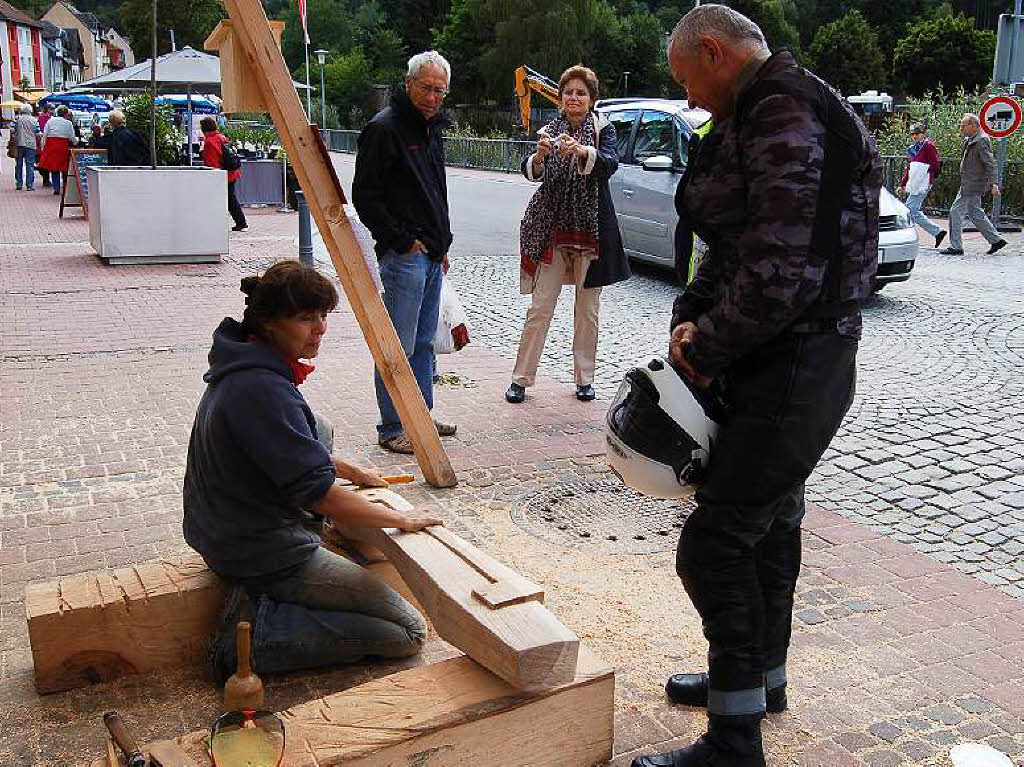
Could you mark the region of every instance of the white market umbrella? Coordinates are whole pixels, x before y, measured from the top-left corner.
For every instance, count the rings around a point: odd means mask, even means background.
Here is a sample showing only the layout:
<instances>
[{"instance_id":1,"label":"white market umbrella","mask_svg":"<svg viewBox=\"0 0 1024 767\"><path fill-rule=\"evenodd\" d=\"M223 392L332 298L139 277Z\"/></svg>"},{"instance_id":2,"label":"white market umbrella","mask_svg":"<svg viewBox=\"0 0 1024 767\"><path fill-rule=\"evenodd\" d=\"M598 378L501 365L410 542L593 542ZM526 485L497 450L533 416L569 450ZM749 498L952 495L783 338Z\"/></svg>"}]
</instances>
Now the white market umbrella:
<instances>
[{"instance_id":1,"label":"white market umbrella","mask_svg":"<svg viewBox=\"0 0 1024 767\"><path fill-rule=\"evenodd\" d=\"M185 93L194 92L220 95L221 77L219 56L197 51L187 46L179 50L158 57L156 61L156 72L157 90L161 93ZM129 67L78 83L68 90L77 91L93 91L108 92L149 90L151 79L151 60L147 60ZM306 89L306 85L292 81L297 89Z\"/></svg>"}]
</instances>

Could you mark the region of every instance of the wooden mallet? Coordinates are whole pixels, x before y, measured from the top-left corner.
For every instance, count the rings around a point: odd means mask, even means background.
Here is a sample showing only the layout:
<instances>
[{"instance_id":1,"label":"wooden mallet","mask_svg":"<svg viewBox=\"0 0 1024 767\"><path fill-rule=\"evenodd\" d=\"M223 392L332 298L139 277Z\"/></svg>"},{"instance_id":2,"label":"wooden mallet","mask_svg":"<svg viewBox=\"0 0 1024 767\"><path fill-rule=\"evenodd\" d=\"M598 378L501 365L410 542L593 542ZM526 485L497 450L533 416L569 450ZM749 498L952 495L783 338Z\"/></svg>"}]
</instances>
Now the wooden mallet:
<instances>
[{"instance_id":1,"label":"wooden mallet","mask_svg":"<svg viewBox=\"0 0 1024 767\"><path fill-rule=\"evenodd\" d=\"M226 681L224 689L224 711L260 710L263 706L264 694L262 680L252 671L250 662L251 648L251 623L242 620L236 626L237 672Z\"/></svg>"}]
</instances>

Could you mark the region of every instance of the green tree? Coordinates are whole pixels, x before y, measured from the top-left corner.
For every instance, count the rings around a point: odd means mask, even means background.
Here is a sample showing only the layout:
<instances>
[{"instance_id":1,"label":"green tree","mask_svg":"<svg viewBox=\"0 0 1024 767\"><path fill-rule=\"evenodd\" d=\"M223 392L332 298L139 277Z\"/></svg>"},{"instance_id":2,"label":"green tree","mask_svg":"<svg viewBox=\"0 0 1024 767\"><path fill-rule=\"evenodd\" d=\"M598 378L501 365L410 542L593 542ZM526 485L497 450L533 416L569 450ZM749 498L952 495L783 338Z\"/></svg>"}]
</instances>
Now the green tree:
<instances>
[{"instance_id":1,"label":"green tree","mask_svg":"<svg viewBox=\"0 0 1024 767\"><path fill-rule=\"evenodd\" d=\"M355 25L350 12L345 3L338 0L307 0L307 22L309 31L311 59L311 73L316 63L311 51L322 47L345 54L355 45ZM291 2L286 7L281 17L285 22L285 27L282 37L282 50L289 69L293 71L305 65L305 49L302 25L297 3Z\"/></svg>"},{"instance_id":2,"label":"green tree","mask_svg":"<svg viewBox=\"0 0 1024 767\"><path fill-rule=\"evenodd\" d=\"M226 14L220 0L158 0L157 12L158 54L168 53L171 49L169 30L174 30L177 47L190 46L197 50L203 50L203 43L215 26ZM129 38L137 60L144 60L150 57L152 41L152 0L125 0L120 9L123 28L121 32Z\"/></svg>"},{"instance_id":3,"label":"green tree","mask_svg":"<svg viewBox=\"0 0 1024 767\"><path fill-rule=\"evenodd\" d=\"M345 54L332 56L326 63L324 72L325 82L325 91L328 103L337 108L340 121L350 127L360 127L371 115L373 88L373 74L371 62L359 46Z\"/></svg>"},{"instance_id":4,"label":"green tree","mask_svg":"<svg viewBox=\"0 0 1024 767\"><path fill-rule=\"evenodd\" d=\"M384 10L388 18L393 21L393 27L410 53L417 53L431 48L431 29L439 27L443 25L452 5L451 0L384 0Z\"/></svg>"},{"instance_id":5,"label":"green tree","mask_svg":"<svg viewBox=\"0 0 1024 767\"><path fill-rule=\"evenodd\" d=\"M184 136L173 126L174 111L172 105L164 103L156 105L156 127L157 165L178 165L178 148ZM149 94L132 94L123 98L122 102L126 126L138 133L149 145L151 125L151 100Z\"/></svg>"},{"instance_id":6,"label":"green tree","mask_svg":"<svg viewBox=\"0 0 1024 767\"><path fill-rule=\"evenodd\" d=\"M787 48L795 52L800 50L800 34L797 26L798 12L795 0L730 0L726 4L748 17L760 26L771 49Z\"/></svg>"},{"instance_id":7,"label":"green tree","mask_svg":"<svg viewBox=\"0 0 1024 767\"><path fill-rule=\"evenodd\" d=\"M435 31L435 44L453 65L452 87L458 101L476 101L507 98L511 88L513 71L524 63L554 79L567 67L581 62L594 68L602 82L602 90L606 95L614 93L623 70L630 71L630 91L636 93L659 88L665 73L661 60L662 27L657 18L644 8L639 8L620 19L607 0L523 0L515 4L502 0L456 0L444 28Z\"/></svg>"},{"instance_id":8,"label":"green tree","mask_svg":"<svg viewBox=\"0 0 1024 767\"><path fill-rule=\"evenodd\" d=\"M995 33L975 29L973 22L963 15L928 19L911 26L907 35L896 46L893 61L893 77L912 95L921 95L941 85L949 92L961 87L969 91L990 82L995 46Z\"/></svg>"},{"instance_id":9,"label":"green tree","mask_svg":"<svg viewBox=\"0 0 1024 767\"><path fill-rule=\"evenodd\" d=\"M859 11L853 10L841 18L822 27L816 35L808 51L809 62L815 73L841 92L848 95L858 94L867 89L882 87L886 74L884 59L878 43L877 36Z\"/></svg>"}]
</instances>

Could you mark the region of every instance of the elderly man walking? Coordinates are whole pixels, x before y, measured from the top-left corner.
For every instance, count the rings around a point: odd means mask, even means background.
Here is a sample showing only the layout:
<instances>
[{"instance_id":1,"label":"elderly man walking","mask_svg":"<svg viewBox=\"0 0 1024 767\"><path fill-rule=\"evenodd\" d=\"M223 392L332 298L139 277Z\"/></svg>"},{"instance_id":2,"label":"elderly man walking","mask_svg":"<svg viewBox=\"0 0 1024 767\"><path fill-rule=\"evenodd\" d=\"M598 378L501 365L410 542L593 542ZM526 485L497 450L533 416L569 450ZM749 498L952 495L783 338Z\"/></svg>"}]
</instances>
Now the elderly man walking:
<instances>
[{"instance_id":1,"label":"elderly man walking","mask_svg":"<svg viewBox=\"0 0 1024 767\"><path fill-rule=\"evenodd\" d=\"M433 344L439 316L442 276L447 267L447 255L453 239L449 219L442 130L446 122L441 110L450 79L450 64L438 52L428 51L410 58L404 88L395 92L390 103L367 124L360 135L353 184L353 200L357 213L372 234L379 263L385 304L429 410L433 407L434 348ZM382 422L377 426L379 445L392 452L412 454L413 449L379 372L375 370L375 388ZM440 436L454 436L457 426L434 421Z\"/></svg>"},{"instance_id":2,"label":"elderly man walking","mask_svg":"<svg viewBox=\"0 0 1024 767\"><path fill-rule=\"evenodd\" d=\"M669 357L696 388L720 387L729 405L707 475L695 494L697 507L684 525L677 550L677 573L701 618L709 647L707 672L670 676L665 689L672 702L708 707L708 732L688 748L635 759L633 767L765 767L760 725L765 714L786 709L786 672L794 591L800 567L805 482L835 434L854 396L856 354L861 327L860 302L869 295L877 257L882 164L873 140L851 109L827 84L797 65L789 52L770 54L760 28L746 17L720 4L696 7L681 19L669 43L669 62L675 79L687 89L689 104L711 111L715 125L690 160L689 179L677 187L676 206L686 235L677 237L677 259L689 262L692 232L710 247L695 276L674 306Z\"/></svg>"},{"instance_id":3,"label":"elderly man walking","mask_svg":"<svg viewBox=\"0 0 1024 767\"><path fill-rule=\"evenodd\" d=\"M32 115L32 107L26 104L20 107L18 116L11 128L12 136L12 142L16 146L15 189L20 190L24 187L29 191L34 191L35 179L34 171L40 132L36 118Z\"/></svg>"},{"instance_id":4,"label":"elderly man walking","mask_svg":"<svg viewBox=\"0 0 1024 767\"><path fill-rule=\"evenodd\" d=\"M949 227L950 246L939 252L948 255L960 255L964 254L962 236L965 211L967 216L990 245L988 254L993 254L1008 244L999 235L982 208L981 201L982 195L989 191L995 196L1000 195L996 172L996 165L989 138L981 131L978 115L967 113L962 116L960 128L964 140L961 152L961 186L950 210Z\"/></svg>"}]
</instances>

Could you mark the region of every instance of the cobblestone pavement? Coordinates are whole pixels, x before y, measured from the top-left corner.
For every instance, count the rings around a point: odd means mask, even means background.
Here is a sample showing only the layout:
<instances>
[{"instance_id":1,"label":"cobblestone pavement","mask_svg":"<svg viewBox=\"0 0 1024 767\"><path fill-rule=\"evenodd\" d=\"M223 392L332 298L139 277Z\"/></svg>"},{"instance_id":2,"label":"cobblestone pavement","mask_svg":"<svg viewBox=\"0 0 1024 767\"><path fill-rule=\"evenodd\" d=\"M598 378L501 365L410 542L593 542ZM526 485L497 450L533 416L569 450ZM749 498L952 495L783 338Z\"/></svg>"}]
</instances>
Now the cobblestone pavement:
<instances>
[{"instance_id":1,"label":"cobblestone pavement","mask_svg":"<svg viewBox=\"0 0 1024 767\"><path fill-rule=\"evenodd\" d=\"M945 257L924 249L909 282L888 287L868 301L860 355L857 396L843 427L808 484L808 497L825 506L995 585L1011 595L1024 597L1024 255ZM625 370L649 354L663 354L671 305L677 289L670 273L641 266L632 280L606 289L602 296L602 319L595 385L602 398L612 397ZM450 273L470 316L473 336L507 358L514 358L529 297L518 296L518 260L511 256L474 257L457 260ZM571 386L572 298L567 287L559 304L541 364L541 371Z\"/></svg>"}]
</instances>

